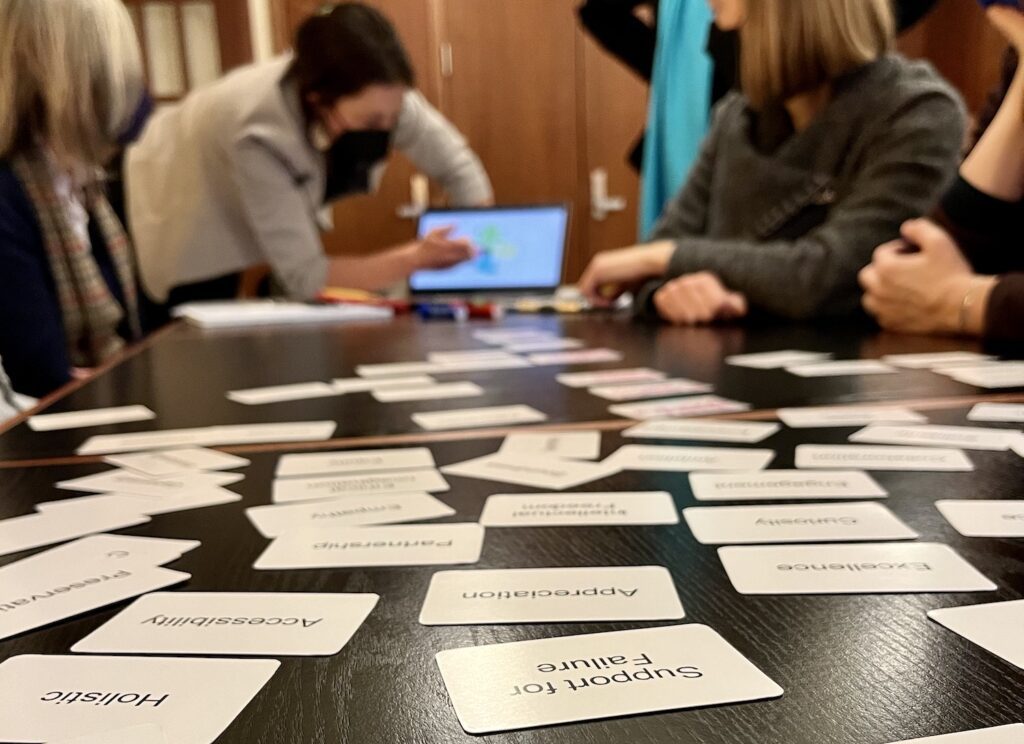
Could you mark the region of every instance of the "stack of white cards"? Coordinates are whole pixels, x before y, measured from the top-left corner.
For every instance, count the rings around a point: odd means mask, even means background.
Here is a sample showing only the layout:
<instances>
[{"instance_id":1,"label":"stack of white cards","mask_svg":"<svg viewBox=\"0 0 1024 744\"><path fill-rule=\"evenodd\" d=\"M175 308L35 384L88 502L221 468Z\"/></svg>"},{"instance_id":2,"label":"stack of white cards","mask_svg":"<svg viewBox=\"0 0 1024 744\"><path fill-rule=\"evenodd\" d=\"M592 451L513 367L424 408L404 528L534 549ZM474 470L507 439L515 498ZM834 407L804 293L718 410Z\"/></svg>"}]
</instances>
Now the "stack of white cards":
<instances>
[{"instance_id":1,"label":"stack of white cards","mask_svg":"<svg viewBox=\"0 0 1024 744\"><path fill-rule=\"evenodd\" d=\"M68 412L36 415L27 419L27 424L32 431L43 432L101 426L150 420L156 419L156 414L147 407L139 405Z\"/></svg>"},{"instance_id":2,"label":"stack of white cards","mask_svg":"<svg viewBox=\"0 0 1024 744\"><path fill-rule=\"evenodd\" d=\"M279 460L273 494L275 504L247 509L247 516L262 534L274 540L253 566L259 570L279 569L430 565L474 563L480 558L484 531L478 524L407 524L452 516L456 512L431 494L449 490L449 485L437 470L429 448L348 451L285 455Z\"/></svg>"},{"instance_id":3,"label":"stack of white cards","mask_svg":"<svg viewBox=\"0 0 1024 744\"><path fill-rule=\"evenodd\" d=\"M0 640L142 594L178 584L190 578L189 574L163 568L200 544L195 541L177 540L103 534L81 539L0 568L0 606L4 610L0 617Z\"/></svg>"},{"instance_id":4,"label":"stack of white cards","mask_svg":"<svg viewBox=\"0 0 1024 744\"><path fill-rule=\"evenodd\" d=\"M767 370L780 369L791 366L818 363L831 359L832 354L828 353L803 351L799 350L784 350L780 351L734 355L726 358L726 364L750 369Z\"/></svg>"},{"instance_id":5,"label":"stack of white cards","mask_svg":"<svg viewBox=\"0 0 1024 744\"><path fill-rule=\"evenodd\" d=\"M433 493L447 491L450 487L436 469L433 456L429 449L420 447L388 450L368 450L286 455L280 459L273 488L273 502L286 503L332 499L348 496L362 496L404 493Z\"/></svg>"},{"instance_id":6,"label":"stack of white cards","mask_svg":"<svg viewBox=\"0 0 1024 744\"><path fill-rule=\"evenodd\" d=\"M35 506L40 513L50 518L63 517L73 521L77 514L89 515L100 510L127 515L148 516L237 502L241 496L223 487L243 480L243 475L224 471L246 466L251 463L246 459L210 449L190 447L180 449L109 456L103 459L117 468L78 478L57 482L57 489L85 492L90 495L45 502Z\"/></svg>"},{"instance_id":7,"label":"stack of white cards","mask_svg":"<svg viewBox=\"0 0 1024 744\"><path fill-rule=\"evenodd\" d=\"M1024 363L1020 362L1000 361L983 361L975 364L959 365L933 368L932 371L950 378L956 381L976 387L987 389L996 389L1024 387Z\"/></svg>"},{"instance_id":8,"label":"stack of white cards","mask_svg":"<svg viewBox=\"0 0 1024 744\"><path fill-rule=\"evenodd\" d=\"M369 380L361 378L338 378L329 383L318 381L230 391L226 395L230 400L246 405L260 405L339 396L355 393L371 393L381 389L425 387L437 384L434 379L426 375L412 375L378 380Z\"/></svg>"},{"instance_id":9,"label":"stack of white cards","mask_svg":"<svg viewBox=\"0 0 1024 744\"><path fill-rule=\"evenodd\" d=\"M442 467L442 472L448 475L555 490L563 490L604 478L619 472L618 468L605 463L591 462L600 456L601 442L600 431L572 431L562 432L510 434L497 453Z\"/></svg>"},{"instance_id":10,"label":"stack of white cards","mask_svg":"<svg viewBox=\"0 0 1024 744\"><path fill-rule=\"evenodd\" d=\"M315 421L310 422L232 425L146 432L118 435L103 435L92 437L76 450L78 455L103 455L187 447L211 447L250 444L305 442L325 440L331 437L338 425L333 421Z\"/></svg>"}]
</instances>

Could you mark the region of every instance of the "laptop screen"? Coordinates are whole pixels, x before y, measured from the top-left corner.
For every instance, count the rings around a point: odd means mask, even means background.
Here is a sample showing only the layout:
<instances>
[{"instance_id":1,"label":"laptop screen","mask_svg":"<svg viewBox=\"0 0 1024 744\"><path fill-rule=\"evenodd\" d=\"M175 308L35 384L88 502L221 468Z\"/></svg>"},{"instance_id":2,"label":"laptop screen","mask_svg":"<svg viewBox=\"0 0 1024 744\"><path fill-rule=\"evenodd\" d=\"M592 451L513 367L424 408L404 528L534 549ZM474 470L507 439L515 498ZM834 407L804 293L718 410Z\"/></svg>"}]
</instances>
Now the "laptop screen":
<instances>
[{"instance_id":1,"label":"laptop screen","mask_svg":"<svg viewBox=\"0 0 1024 744\"><path fill-rule=\"evenodd\" d=\"M454 228L452 237L470 239L479 252L475 259L446 270L416 272L410 279L411 290L416 293L528 290L554 290L560 285L568 224L568 208L564 205L505 207L477 209L428 211L420 219L418 235L422 238L435 229L450 226Z\"/></svg>"}]
</instances>

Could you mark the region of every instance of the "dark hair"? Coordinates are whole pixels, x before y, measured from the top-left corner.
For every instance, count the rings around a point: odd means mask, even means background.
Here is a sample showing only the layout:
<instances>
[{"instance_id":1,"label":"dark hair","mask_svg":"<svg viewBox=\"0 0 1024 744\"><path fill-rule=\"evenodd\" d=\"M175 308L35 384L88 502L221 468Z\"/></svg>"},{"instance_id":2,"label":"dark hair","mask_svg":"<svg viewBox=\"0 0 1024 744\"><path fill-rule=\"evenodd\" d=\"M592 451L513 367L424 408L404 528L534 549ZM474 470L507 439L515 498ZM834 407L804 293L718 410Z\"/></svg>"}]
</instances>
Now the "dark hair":
<instances>
[{"instance_id":1,"label":"dark hair","mask_svg":"<svg viewBox=\"0 0 1024 744\"><path fill-rule=\"evenodd\" d=\"M375 9L357 1L324 5L298 28L294 45L295 55L292 71L303 98L310 93L317 93L328 106L340 98L355 94L373 84L397 84L413 87L415 77L408 55L394 27L384 15Z\"/></svg>"}]
</instances>

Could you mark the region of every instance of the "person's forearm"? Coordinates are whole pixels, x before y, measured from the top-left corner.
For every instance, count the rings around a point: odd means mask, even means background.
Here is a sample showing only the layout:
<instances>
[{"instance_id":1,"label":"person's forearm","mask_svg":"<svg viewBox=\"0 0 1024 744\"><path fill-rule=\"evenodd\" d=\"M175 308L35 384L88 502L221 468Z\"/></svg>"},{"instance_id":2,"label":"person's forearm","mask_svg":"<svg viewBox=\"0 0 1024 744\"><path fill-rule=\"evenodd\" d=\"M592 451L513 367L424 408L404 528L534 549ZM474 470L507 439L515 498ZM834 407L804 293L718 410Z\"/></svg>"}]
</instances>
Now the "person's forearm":
<instances>
[{"instance_id":1,"label":"person's forearm","mask_svg":"<svg viewBox=\"0 0 1024 744\"><path fill-rule=\"evenodd\" d=\"M961 167L961 175L970 184L986 194L1006 201L1015 202L1024 199L1024 64L1019 69L997 115L977 146Z\"/></svg>"},{"instance_id":2,"label":"person's forearm","mask_svg":"<svg viewBox=\"0 0 1024 744\"><path fill-rule=\"evenodd\" d=\"M404 280L417 269L415 257L415 244L401 246L365 256L340 256L331 258L328 270L328 285L334 287L341 287L374 291L382 290Z\"/></svg>"}]
</instances>

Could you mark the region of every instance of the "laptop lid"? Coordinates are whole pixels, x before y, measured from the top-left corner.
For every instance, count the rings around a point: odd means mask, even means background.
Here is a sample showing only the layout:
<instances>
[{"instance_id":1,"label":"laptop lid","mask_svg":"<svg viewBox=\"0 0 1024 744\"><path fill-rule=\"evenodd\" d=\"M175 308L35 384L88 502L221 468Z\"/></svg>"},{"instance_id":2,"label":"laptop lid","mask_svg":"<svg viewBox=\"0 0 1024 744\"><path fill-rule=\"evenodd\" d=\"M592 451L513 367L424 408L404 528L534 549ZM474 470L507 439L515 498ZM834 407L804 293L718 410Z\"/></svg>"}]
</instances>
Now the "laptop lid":
<instances>
[{"instance_id":1,"label":"laptop lid","mask_svg":"<svg viewBox=\"0 0 1024 744\"><path fill-rule=\"evenodd\" d=\"M452 237L470 239L478 250L477 258L447 270L417 272L410 277L410 289L413 294L552 292L560 286L569 224L569 207L565 204L429 210L420 217L418 233L421 238L433 230L449 226L454 227Z\"/></svg>"}]
</instances>

